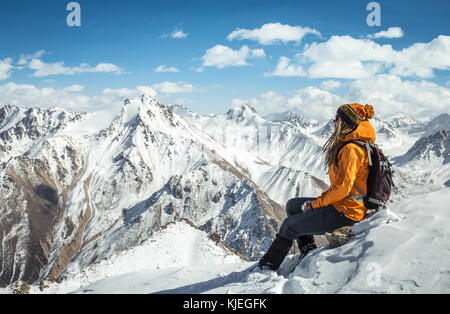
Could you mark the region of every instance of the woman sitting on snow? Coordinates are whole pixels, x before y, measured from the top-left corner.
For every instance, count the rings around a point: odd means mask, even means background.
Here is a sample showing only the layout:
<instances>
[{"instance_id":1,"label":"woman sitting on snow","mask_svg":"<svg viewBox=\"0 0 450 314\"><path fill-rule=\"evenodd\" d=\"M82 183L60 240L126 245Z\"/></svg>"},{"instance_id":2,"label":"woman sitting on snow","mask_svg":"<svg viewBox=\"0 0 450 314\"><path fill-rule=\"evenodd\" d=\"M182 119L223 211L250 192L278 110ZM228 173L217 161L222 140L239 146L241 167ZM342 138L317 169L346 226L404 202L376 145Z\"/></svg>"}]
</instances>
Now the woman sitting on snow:
<instances>
[{"instance_id":1,"label":"woman sitting on snow","mask_svg":"<svg viewBox=\"0 0 450 314\"><path fill-rule=\"evenodd\" d=\"M366 210L362 200L362 196L355 186L355 182L365 195L367 191L367 180L369 173L369 164L367 150L356 144L347 144L340 150L343 143L356 140L374 143L376 138L375 130L369 121L374 115L373 107L369 105L364 106L355 103L341 106L338 110L334 122L335 130L322 149L326 154L325 165L328 169L331 187L318 198L295 198L288 201L286 207L288 218L284 221L276 238L265 255L260 259L259 268L264 269L278 270L296 238L302 257L315 247L313 235L328 233L345 226L351 226L355 223L363 220Z\"/></svg>"}]
</instances>

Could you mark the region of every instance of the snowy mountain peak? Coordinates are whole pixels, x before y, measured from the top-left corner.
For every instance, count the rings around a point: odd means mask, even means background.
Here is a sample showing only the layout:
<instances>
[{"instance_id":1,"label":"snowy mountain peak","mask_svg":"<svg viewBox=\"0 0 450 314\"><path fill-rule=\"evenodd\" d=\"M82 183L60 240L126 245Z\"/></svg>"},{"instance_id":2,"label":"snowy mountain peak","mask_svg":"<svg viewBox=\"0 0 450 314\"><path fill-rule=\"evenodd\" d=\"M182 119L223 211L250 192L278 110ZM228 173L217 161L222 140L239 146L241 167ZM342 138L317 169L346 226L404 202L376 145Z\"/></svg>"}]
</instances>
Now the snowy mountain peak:
<instances>
[{"instance_id":1,"label":"snowy mountain peak","mask_svg":"<svg viewBox=\"0 0 450 314\"><path fill-rule=\"evenodd\" d=\"M418 140L408 151L405 155L393 159L401 164L414 160L423 160L428 163L434 158L438 158L444 164L450 163L450 143L449 130L441 130L432 135L423 137Z\"/></svg>"},{"instance_id":2,"label":"snowy mountain peak","mask_svg":"<svg viewBox=\"0 0 450 314\"><path fill-rule=\"evenodd\" d=\"M408 127L414 125L418 123L418 121L410 117L404 113L399 113L395 115L386 120L386 123L393 128Z\"/></svg>"},{"instance_id":3,"label":"snowy mountain peak","mask_svg":"<svg viewBox=\"0 0 450 314\"><path fill-rule=\"evenodd\" d=\"M147 125L152 124L166 127L167 124L174 126L178 125L174 117L173 110L161 104L152 96L148 94L144 94L139 98L126 99L123 104L121 112L112 122L112 126L131 124L140 124Z\"/></svg>"},{"instance_id":4,"label":"snowy mountain peak","mask_svg":"<svg viewBox=\"0 0 450 314\"><path fill-rule=\"evenodd\" d=\"M443 130L450 130L450 116L448 113L444 113L434 118L425 126L427 135L431 135Z\"/></svg>"},{"instance_id":5,"label":"snowy mountain peak","mask_svg":"<svg viewBox=\"0 0 450 314\"><path fill-rule=\"evenodd\" d=\"M20 110L18 107L10 105L4 105L0 110L0 131L2 131L5 127L9 123L11 119L10 117L19 112Z\"/></svg>"},{"instance_id":6,"label":"snowy mountain peak","mask_svg":"<svg viewBox=\"0 0 450 314\"><path fill-rule=\"evenodd\" d=\"M141 99L142 106L151 109L156 109L154 108L164 109L164 110L168 108L163 105L156 99L151 95L149 94L143 94L140 99Z\"/></svg>"},{"instance_id":7,"label":"snowy mountain peak","mask_svg":"<svg viewBox=\"0 0 450 314\"><path fill-rule=\"evenodd\" d=\"M182 113L184 112L189 113L193 113L190 109L185 106L184 106L180 104L171 104L166 107L172 110L177 113L179 112Z\"/></svg>"},{"instance_id":8,"label":"snowy mountain peak","mask_svg":"<svg viewBox=\"0 0 450 314\"><path fill-rule=\"evenodd\" d=\"M320 125L319 124L316 120L307 118L300 114L295 112L289 111L285 111L287 112L270 114L264 117L267 119L274 122L286 122L300 129L304 130L310 128L316 128Z\"/></svg>"},{"instance_id":9,"label":"snowy mountain peak","mask_svg":"<svg viewBox=\"0 0 450 314\"><path fill-rule=\"evenodd\" d=\"M243 105L229 110L226 114L229 120L234 120L237 122L241 122L247 119L256 118L254 117L259 117L259 116L256 110L251 106L247 104Z\"/></svg>"},{"instance_id":10,"label":"snowy mountain peak","mask_svg":"<svg viewBox=\"0 0 450 314\"><path fill-rule=\"evenodd\" d=\"M160 104L159 103L156 99L151 96L147 94L143 94L141 97L137 98L126 99L123 104L122 112L127 113L128 117L132 117L132 116L137 114L140 112L144 112L148 110L152 110L164 108L164 106Z\"/></svg>"},{"instance_id":11,"label":"snowy mountain peak","mask_svg":"<svg viewBox=\"0 0 450 314\"><path fill-rule=\"evenodd\" d=\"M7 105L0 109L0 152L8 152L5 156L9 154L9 157L20 155L33 148L32 142L44 138L50 134L55 134L65 128L70 122L78 119L81 115L66 109L55 108L53 109L29 108L23 108ZM0 161L4 160L2 154L0 153Z\"/></svg>"},{"instance_id":12,"label":"snowy mountain peak","mask_svg":"<svg viewBox=\"0 0 450 314\"><path fill-rule=\"evenodd\" d=\"M3 188L0 194L0 230L0 252L5 256L0 273L0 285L22 279L32 283L47 278L64 278L71 269L78 273L127 249L136 247L173 222L188 219L197 229L192 232L196 238L205 236L200 231L218 239L247 258L256 259L268 248L284 216L282 205L292 197L320 195L327 187L328 175L323 171L322 137L333 130L332 122L315 126L314 121L293 112L288 112L261 117L252 106L244 105L222 114L201 115L179 105L163 106L149 93L140 97L125 100L123 105L97 112L77 113L62 109L38 109L5 106L0 110L0 184ZM444 114L430 121L426 130L425 123L420 124L420 131L404 114L393 117L390 121L373 119L379 143L389 150L404 153L417 141L404 158L395 163L399 188L411 186L405 173L412 173L420 180L434 180L433 186L450 186L448 174L450 165L448 128L449 114ZM426 138L426 131L441 130ZM420 190L432 189L419 182Z\"/></svg>"}]
</instances>

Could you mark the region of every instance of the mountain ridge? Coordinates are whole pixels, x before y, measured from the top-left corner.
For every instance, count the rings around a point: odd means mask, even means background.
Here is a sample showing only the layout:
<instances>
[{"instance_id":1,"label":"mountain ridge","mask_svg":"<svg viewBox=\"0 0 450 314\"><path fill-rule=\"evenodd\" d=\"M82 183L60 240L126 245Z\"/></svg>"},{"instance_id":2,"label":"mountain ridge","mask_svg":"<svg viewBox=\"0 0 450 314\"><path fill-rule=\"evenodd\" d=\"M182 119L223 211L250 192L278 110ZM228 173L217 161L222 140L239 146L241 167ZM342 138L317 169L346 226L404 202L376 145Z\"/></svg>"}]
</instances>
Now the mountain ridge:
<instances>
[{"instance_id":1,"label":"mountain ridge","mask_svg":"<svg viewBox=\"0 0 450 314\"><path fill-rule=\"evenodd\" d=\"M0 198L1 250L3 258L0 280L3 285L23 279L31 283L63 276L68 266L77 264L80 269L110 257L129 246L136 246L167 224L184 219L190 220L200 229L216 237L247 258L256 259L267 249L285 215L283 205L291 198L301 196L317 196L327 188L327 176L322 166L321 146L327 135L329 122L321 124L294 114L286 113L263 117L250 105L233 109L224 114L200 115L180 106L164 106L149 95L143 97L125 100L120 113L83 113L60 109L28 109L11 106L0 107L0 185L5 193ZM448 149L427 149L437 163L419 176L410 176L408 171L413 165L405 156L410 156L414 145L434 130L444 133L446 116L442 115L423 124L402 115L391 120L373 120L377 130L390 129L380 133L381 146L396 157L396 165L402 190L398 198L420 188L424 181L432 190L448 184ZM417 154L419 161L424 160L423 154Z\"/></svg>"}]
</instances>

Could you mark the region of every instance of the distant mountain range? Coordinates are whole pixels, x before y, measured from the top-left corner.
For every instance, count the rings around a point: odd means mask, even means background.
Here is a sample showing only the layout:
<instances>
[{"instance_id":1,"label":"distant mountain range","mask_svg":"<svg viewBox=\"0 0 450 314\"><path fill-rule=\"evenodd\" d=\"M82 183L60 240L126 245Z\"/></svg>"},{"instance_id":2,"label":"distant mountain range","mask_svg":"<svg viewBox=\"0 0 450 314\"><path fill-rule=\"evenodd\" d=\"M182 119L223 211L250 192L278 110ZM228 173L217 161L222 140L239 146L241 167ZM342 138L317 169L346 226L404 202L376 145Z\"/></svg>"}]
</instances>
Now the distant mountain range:
<instances>
[{"instance_id":1,"label":"distant mountain range","mask_svg":"<svg viewBox=\"0 0 450 314\"><path fill-rule=\"evenodd\" d=\"M252 107L245 105L221 114L201 115L178 105L164 106L147 94L140 98L126 100L119 114L113 115L102 112L85 113L56 108L47 110L6 105L0 109L0 285L10 284L20 279L34 284L45 278L56 278L62 275L69 264L77 264L82 269L124 250L138 245L172 222L183 220L190 222L245 258L256 259L269 247L285 215L283 206L289 198L300 196L317 196L328 187L328 176L323 166L322 145L332 131L331 121L319 122L292 112L279 113L262 116ZM449 114L443 114L425 123L401 114L384 120L372 119L381 148L390 155L398 173L398 185L406 191L419 190L422 185L449 186Z\"/></svg>"}]
</instances>

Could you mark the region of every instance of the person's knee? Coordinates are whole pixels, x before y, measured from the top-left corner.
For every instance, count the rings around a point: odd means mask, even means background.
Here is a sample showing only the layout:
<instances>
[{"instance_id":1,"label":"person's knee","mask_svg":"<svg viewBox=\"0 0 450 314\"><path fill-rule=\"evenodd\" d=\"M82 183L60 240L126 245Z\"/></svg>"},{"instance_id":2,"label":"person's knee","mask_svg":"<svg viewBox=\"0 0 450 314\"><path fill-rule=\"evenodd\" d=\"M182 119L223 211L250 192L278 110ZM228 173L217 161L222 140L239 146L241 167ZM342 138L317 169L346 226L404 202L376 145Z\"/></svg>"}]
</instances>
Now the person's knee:
<instances>
[{"instance_id":1,"label":"person's knee","mask_svg":"<svg viewBox=\"0 0 450 314\"><path fill-rule=\"evenodd\" d=\"M290 199L286 204L285 209L288 216L295 215L293 214L300 213L300 208L298 208L299 204L298 199L294 198L295 199Z\"/></svg>"}]
</instances>

